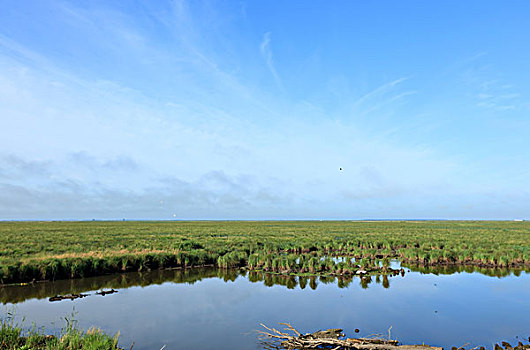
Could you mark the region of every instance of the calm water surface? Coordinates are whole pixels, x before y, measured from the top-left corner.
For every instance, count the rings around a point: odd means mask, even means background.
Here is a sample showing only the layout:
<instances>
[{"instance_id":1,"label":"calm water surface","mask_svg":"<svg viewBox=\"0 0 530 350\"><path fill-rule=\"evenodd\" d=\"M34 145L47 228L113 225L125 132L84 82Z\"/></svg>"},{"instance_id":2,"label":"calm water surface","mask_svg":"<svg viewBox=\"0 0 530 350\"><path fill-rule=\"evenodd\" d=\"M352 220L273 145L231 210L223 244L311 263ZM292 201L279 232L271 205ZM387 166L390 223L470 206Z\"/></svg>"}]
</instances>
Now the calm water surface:
<instances>
[{"instance_id":1,"label":"calm water surface","mask_svg":"<svg viewBox=\"0 0 530 350\"><path fill-rule=\"evenodd\" d=\"M88 279L38 283L28 286L9 286L0 288L0 302L9 310L15 309L18 319L25 317L24 324L29 325L33 322L51 332L57 332L64 324L64 317L74 313L80 327L97 326L110 333L120 332L120 345L127 349L135 342L134 350L158 350L165 345L165 349L261 349L255 331L260 328L259 323L276 326L278 322L289 322L302 332L309 332L329 328L343 328L347 335L354 335L353 330L359 328L361 337L375 333L387 334L391 325L392 338L411 344L424 343L448 348L465 345L467 349L480 344L490 348L494 342L528 340L530 333L530 273L491 271L501 277L490 276L477 272L463 272L427 270L406 273L404 277L355 278L347 280L271 276L213 269L173 270L121 274ZM48 297L58 294L74 293L87 292L91 296L71 301L48 302ZM118 293L103 297L94 293L100 288L119 288Z\"/></svg>"}]
</instances>

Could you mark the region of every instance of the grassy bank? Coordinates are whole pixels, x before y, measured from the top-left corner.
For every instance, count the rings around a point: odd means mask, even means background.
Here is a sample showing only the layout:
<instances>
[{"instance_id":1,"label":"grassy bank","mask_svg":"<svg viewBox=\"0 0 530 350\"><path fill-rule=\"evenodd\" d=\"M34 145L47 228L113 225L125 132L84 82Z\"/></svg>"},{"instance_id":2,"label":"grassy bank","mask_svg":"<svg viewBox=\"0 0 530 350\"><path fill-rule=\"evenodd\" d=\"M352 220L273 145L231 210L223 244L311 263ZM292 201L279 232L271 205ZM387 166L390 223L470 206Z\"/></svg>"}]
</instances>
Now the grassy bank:
<instances>
[{"instance_id":1,"label":"grassy bank","mask_svg":"<svg viewBox=\"0 0 530 350\"><path fill-rule=\"evenodd\" d=\"M462 264L493 267L530 266L530 222L450 221L383 222L350 222L346 221L326 222L268 222L199 222L0 222L0 284L47 279L58 279L84 277L122 271L140 271L160 268L211 265L222 267L246 266L252 269L298 273L317 271L344 273L353 272L355 267L345 263L341 265L323 257L340 256L355 257L357 266L370 267L386 264L389 259L397 258L406 262L423 265L447 265Z\"/></svg>"},{"instance_id":2,"label":"grassy bank","mask_svg":"<svg viewBox=\"0 0 530 350\"><path fill-rule=\"evenodd\" d=\"M8 317L4 319L0 318L0 350L100 350L121 350L118 346L118 335L110 336L95 328L91 328L86 331L81 331L74 326L75 322L67 321L67 325L58 336L46 335L36 330L24 331L19 325L15 324L13 318Z\"/></svg>"}]
</instances>

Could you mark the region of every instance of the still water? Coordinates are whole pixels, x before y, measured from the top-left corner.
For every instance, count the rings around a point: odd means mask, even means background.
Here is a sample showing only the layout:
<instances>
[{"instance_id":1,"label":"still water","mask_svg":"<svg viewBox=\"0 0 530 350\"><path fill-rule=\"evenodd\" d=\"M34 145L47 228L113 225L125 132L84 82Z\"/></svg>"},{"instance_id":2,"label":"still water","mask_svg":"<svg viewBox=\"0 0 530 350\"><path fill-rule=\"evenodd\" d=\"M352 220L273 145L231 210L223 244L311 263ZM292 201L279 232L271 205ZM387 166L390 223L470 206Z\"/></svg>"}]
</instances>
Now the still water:
<instances>
[{"instance_id":1,"label":"still water","mask_svg":"<svg viewBox=\"0 0 530 350\"><path fill-rule=\"evenodd\" d=\"M299 278L202 268L204 269L155 271L147 273L130 273L74 280L38 283L27 286L0 286L0 301L8 311L14 310L18 319L28 326L35 323L52 333L64 326L64 317L73 314L81 329L96 326L109 333L120 332L120 346L128 350L134 341L134 350L181 349L262 349L255 331L260 328L260 323L277 327L277 322L288 322L304 333L322 329L342 327L349 336L365 336L376 333L387 335L390 326L392 338L406 344L427 344L449 348L453 346L470 348L481 344L491 349L493 344L503 340L513 343L522 340L527 342L530 335L530 273L522 271L468 271L426 269L408 272L404 276L339 279L333 278ZM82 299L48 302L49 296L81 292L91 295ZM103 296L94 294L102 288L116 288L119 293ZM359 334L352 333L355 328L361 329Z\"/></svg>"}]
</instances>

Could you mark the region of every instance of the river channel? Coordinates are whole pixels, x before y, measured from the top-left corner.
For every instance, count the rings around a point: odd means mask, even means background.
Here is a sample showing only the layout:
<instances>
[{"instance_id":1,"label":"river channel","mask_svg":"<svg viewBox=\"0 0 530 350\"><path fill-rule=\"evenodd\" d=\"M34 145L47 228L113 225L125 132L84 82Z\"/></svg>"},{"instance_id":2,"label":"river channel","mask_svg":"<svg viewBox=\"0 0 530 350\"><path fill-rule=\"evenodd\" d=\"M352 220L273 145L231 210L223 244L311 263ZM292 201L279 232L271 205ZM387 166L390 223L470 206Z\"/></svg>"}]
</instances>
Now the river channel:
<instances>
[{"instance_id":1,"label":"river channel","mask_svg":"<svg viewBox=\"0 0 530 350\"><path fill-rule=\"evenodd\" d=\"M474 271L470 269L407 269L404 276L352 277L345 279L269 275L235 270L220 270L212 268L182 270L166 270L143 273L128 273L81 279L36 283L24 286L0 286L0 303L4 304L2 312L15 312L16 319L28 327L34 324L43 327L46 332L55 333L65 324L65 317L73 317L84 330L93 325L109 333L120 332L120 346L128 350L134 343L134 350L185 349L262 349L255 330L260 329L260 323L276 327L278 322L289 322L300 331L307 332L330 328L343 328L349 336L366 336L377 333L387 336L390 327L391 337L405 344L426 344L448 348L453 346L470 348L481 345L490 348L501 341L516 343L521 340L527 343L530 335L530 273L523 271ZM81 292L90 295L86 298L50 302L48 297ZM117 293L102 296L96 294L97 290L115 288ZM359 334L352 333L357 327Z\"/></svg>"}]
</instances>

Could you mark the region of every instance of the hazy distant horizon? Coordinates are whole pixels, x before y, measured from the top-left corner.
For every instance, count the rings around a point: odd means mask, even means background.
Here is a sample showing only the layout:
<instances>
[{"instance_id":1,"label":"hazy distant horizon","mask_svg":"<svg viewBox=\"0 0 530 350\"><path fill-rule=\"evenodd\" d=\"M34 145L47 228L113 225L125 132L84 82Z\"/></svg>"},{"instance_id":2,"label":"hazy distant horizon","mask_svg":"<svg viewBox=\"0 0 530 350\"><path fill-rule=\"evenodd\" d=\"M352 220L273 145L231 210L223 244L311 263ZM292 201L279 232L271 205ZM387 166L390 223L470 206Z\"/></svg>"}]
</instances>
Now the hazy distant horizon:
<instances>
[{"instance_id":1,"label":"hazy distant horizon","mask_svg":"<svg viewBox=\"0 0 530 350\"><path fill-rule=\"evenodd\" d=\"M530 33L530 3L526 1L381 1L289 2L170 0L152 2L130 1L94 1L85 4L71 1L4 1L0 5L0 220L183 219L221 220L364 219L524 219L530 217L530 47L526 44Z\"/></svg>"},{"instance_id":2,"label":"hazy distant horizon","mask_svg":"<svg viewBox=\"0 0 530 350\"><path fill-rule=\"evenodd\" d=\"M306 218L292 218L284 219L280 218L260 219L255 219L251 218L245 219L230 219L225 218L213 219L209 218L195 219L180 218L170 219L160 219L136 218L124 219L126 218L116 219L111 218L105 219L77 219L74 218L70 219L1 219L0 222L160 222L206 222L210 221L217 222L299 222L345 222L349 221L354 222L414 222L453 221L475 221L496 222L500 221L511 222L525 222L529 219L518 218L514 219L490 219L468 218L453 219L435 218L411 218L407 219L393 218L363 218L359 219L345 218L326 218L322 219Z\"/></svg>"}]
</instances>

